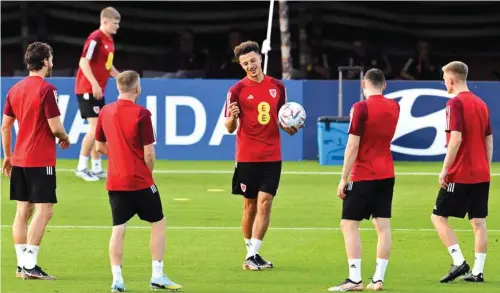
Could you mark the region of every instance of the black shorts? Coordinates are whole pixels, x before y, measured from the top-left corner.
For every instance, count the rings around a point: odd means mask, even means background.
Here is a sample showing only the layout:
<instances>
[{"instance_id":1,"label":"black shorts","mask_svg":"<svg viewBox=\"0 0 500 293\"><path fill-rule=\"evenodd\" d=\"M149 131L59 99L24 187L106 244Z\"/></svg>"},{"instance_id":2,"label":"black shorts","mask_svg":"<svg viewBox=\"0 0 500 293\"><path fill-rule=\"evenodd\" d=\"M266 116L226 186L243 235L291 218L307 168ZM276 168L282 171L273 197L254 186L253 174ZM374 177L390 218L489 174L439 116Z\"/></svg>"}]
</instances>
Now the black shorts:
<instances>
[{"instance_id":1,"label":"black shorts","mask_svg":"<svg viewBox=\"0 0 500 293\"><path fill-rule=\"evenodd\" d=\"M104 96L103 98L99 100L95 99L91 92L86 94L79 94L77 95L81 117L84 119L91 118L97 118L100 111L104 106L105 104L105 100Z\"/></svg>"},{"instance_id":2,"label":"black shorts","mask_svg":"<svg viewBox=\"0 0 500 293\"><path fill-rule=\"evenodd\" d=\"M57 203L56 190L56 174L54 166L44 167L19 167L13 166L10 181L10 199L13 200L34 203Z\"/></svg>"},{"instance_id":3,"label":"black shorts","mask_svg":"<svg viewBox=\"0 0 500 293\"><path fill-rule=\"evenodd\" d=\"M162 204L158 190L155 184L143 190L133 191L108 191L113 221L113 226L124 224L130 220L133 216L137 214L141 220L153 223L162 220L164 216L163 213Z\"/></svg>"},{"instance_id":4,"label":"black shorts","mask_svg":"<svg viewBox=\"0 0 500 293\"><path fill-rule=\"evenodd\" d=\"M232 181L232 194L237 194L242 195L246 198L253 199L257 198L259 191L268 193L274 196L276 195L279 186L281 173L282 163L281 161L277 161L273 162L238 162L235 169Z\"/></svg>"},{"instance_id":5,"label":"black shorts","mask_svg":"<svg viewBox=\"0 0 500 293\"><path fill-rule=\"evenodd\" d=\"M488 214L488 203L490 183L488 181L483 183L469 184L449 183L447 189L440 188L435 205L433 210L433 214L444 217L451 217L464 218L467 213L469 218L469 219L478 218L486 218Z\"/></svg>"},{"instance_id":6,"label":"black shorts","mask_svg":"<svg viewBox=\"0 0 500 293\"><path fill-rule=\"evenodd\" d=\"M377 218L391 218L392 208L392 202L395 180L395 178L388 178L388 179L364 181L348 182L346 189L346 197L343 201L342 219L349 220L360 221L364 219Z\"/></svg>"}]
</instances>

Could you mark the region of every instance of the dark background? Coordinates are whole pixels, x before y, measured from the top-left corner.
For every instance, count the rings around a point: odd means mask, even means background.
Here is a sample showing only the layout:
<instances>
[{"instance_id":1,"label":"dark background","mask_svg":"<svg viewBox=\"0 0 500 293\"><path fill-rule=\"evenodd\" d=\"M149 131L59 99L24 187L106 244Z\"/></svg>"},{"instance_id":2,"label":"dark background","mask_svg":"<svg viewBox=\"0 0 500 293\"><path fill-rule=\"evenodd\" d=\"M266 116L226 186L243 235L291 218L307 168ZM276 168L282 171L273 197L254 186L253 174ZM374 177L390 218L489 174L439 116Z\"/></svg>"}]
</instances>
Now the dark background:
<instances>
[{"instance_id":1,"label":"dark background","mask_svg":"<svg viewBox=\"0 0 500 293\"><path fill-rule=\"evenodd\" d=\"M269 1L241 2L130 2L126 1L112 2L107 1L91 2L9 2L1 1L2 60L1 64L2 76L24 75L23 52L28 43L36 40L49 42L55 50L55 76L74 76L84 40L91 32L99 27L99 11L107 6L114 6L122 15L121 27L115 38L116 46L115 65L119 70L134 69L146 75L155 74L147 71L159 71L159 77L166 72L176 72L182 69L195 69L203 72L197 77L212 78L240 78L243 73L231 59L231 50L228 39L231 32L243 34L243 40L254 40L260 43L265 39L269 5ZM288 2L292 53L294 68L303 73L294 76L309 79L337 79L336 67L340 65L348 65L349 59L356 55L352 49L353 41L360 40L366 43L370 58L380 60L380 56L386 56L392 70L387 77L394 79L402 78L400 73L408 59L417 56L417 43L425 40L430 47L432 64L437 68L452 60L464 60L470 67L470 80L498 80L500 65L500 4L495 2L308 2ZM281 77L281 62L279 20L279 5L276 1L275 6L269 69L269 75ZM193 60L181 56L178 51L180 35L186 35L185 30L192 31L194 41ZM327 75L316 74L311 68L318 66L330 68ZM440 79L433 75L416 79ZM308 36L302 42L299 38L300 32Z\"/></svg>"}]
</instances>

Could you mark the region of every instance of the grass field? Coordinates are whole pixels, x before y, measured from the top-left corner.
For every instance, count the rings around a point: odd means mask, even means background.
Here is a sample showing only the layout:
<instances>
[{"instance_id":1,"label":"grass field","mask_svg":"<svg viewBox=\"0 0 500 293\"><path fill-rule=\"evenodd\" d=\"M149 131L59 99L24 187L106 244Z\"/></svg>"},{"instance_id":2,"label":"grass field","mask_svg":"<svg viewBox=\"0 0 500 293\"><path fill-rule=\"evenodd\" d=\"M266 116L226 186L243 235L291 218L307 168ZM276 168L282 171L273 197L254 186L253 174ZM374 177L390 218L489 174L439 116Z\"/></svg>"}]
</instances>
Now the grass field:
<instances>
[{"instance_id":1,"label":"grass field","mask_svg":"<svg viewBox=\"0 0 500 293\"><path fill-rule=\"evenodd\" d=\"M275 263L275 269L259 272L242 271L241 266L245 253L243 238L239 228L242 208L242 198L230 195L233 162L157 162L155 178L161 194L168 222L167 237L168 241L165 270L169 277L183 285L186 292L267 292L271 293L324 292L347 277L347 263L342 235L338 229L340 220L341 202L335 195L339 175L325 172L338 172L340 167L321 167L315 162L285 163L280 189L274 204L271 225L262 247L261 254ZM76 161L59 161L57 174L59 201L39 253L39 263L48 272L58 277L58 281L34 281L15 279L14 274L16 263L10 230L15 210L15 203L9 201L9 185L7 179L2 179L1 238L1 292L18 293L60 293L109 292L111 281L107 247L110 234L111 217L104 181L91 183L78 180L71 171L76 165ZM500 213L499 184L494 176L490 196L490 210L489 225L490 247L485 269L486 284L465 284L458 280L450 284L440 284L439 280L449 269L451 259L432 228L430 216L438 189L437 176L441 164L429 163L398 163L393 208L393 250L386 276L385 287L387 292L500 292ZM151 269L148 226L136 218L130 223L126 238L123 271L128 292L147 292ZM363 222L363 278L365 285L373 275L375 264L376 234L371 228L370 222ZM474 263L473 236L469 221L453 219L452 224L458 231L461 248L470 264ZM500 173L500 165L495 165L492 173Z\"/></svg>"}]
</instances>

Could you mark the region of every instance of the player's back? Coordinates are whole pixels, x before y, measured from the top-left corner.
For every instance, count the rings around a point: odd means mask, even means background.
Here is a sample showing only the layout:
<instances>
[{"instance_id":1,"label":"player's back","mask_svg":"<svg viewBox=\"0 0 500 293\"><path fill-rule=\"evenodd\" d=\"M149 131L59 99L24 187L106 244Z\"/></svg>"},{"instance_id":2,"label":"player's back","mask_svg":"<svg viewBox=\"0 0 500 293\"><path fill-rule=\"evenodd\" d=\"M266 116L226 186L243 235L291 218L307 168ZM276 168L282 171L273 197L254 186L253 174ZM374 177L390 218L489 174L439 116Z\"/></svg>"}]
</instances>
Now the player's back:
<instances>
[{"instance_id":1,"label":"player's back","mask_svg":"<svg viewBox=\"0 0 500 293\"><path fill-rule=\"evenodd\" d=\"M148 144L152 142L144 142L142 134L144 130L142 128L146 126L141 122L146 117L150 119L151 115L150 111L131 101L120 100L105 106L102 110L99 116L100 121L106 140L108 151L109 165L107 185L108 190L137 190L147 188L153 184L152 173L147 166L144 160L144 144ZM150 124L148 128L153 128Z\"/></svg>"},{"instance_id":2,"label":"player's back","mask_svg":"<svg viewBox=\"0 0 500 293\"><path fill-rule=\"evenodd\" d=\"M360 112L359 114L364 122L357 159L353 167L352 175L352 179L357 181L362 180L376 180L390 178L394 177L394 166L390 148L395 132L399 117L399 105L396 101L388 99L381 95L369 96L367 100L357 103L353 109Z\"/></svg>"},{"instance_id":3,"label":"player's back","mask_svg":"<svg viewBox=\"0 0 500 293\"><path fill-rule=\"evenodd\" d=\"M9 91L7 101L19 125L14 152L12 160L13 165L24 167L42 167L55 165L56 150L55 138L49 126L47 119L51 118L44 104L44 99L49 96L53 98L57 96L55 87L39 76L28 76L14 85Z\"/></svg>"},{"instance_id":4,"label":"player's back","mask_svg":"<svg viewBox=\"0 0 500 293\"><path fill-rule=\"evenodd\" d=\"M450 124L450 117L459 120L456 122L462 126L462 141L455 160L449 171L449 178L450 182L463 183L475 183L488 182L490 179L490 171L485 138L491 134L490 117L488 108L485 102L471 92L461 92L447 103L447 112L452 114L448 114L447 123ZM447 143L450 137L450 132L447 132ZM446 129L450 129L448 124ZM454 109L457 113L453 113Z\"/></svg>"}]
</instances>

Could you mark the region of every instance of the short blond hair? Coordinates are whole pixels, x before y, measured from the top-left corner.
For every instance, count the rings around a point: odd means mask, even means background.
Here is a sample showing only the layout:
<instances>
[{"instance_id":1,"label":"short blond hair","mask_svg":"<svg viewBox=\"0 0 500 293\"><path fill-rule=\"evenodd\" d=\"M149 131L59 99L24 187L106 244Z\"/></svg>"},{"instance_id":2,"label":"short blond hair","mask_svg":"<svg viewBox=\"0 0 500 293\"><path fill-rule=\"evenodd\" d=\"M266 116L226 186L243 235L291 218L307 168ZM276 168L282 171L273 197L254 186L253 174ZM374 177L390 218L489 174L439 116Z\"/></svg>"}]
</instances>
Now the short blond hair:
<instances>
[{"instance_id":1,"label":"short blond hair","mask_svg":"<svg viewBox=\"0 0 500 293\"><path fill-rule=\"evenodd\" d=\"M459 80L464 81L467 79L468 71L468 67L464 62L458 61L453 61L442 67L442 71L454 74Z\"/></svg>"},{"instance_id":2,"label":"short blond hair","mask_svg":"<svg viewBox=\"0 0 500 293\"><path fill-rule=\"evenodd\" d=\"M140 77L139 73L136 73L138 72L131 70L127 70L129 71L124 71L119 74L116 79L117 81L117 86L119 91L123 93L128 92L134 91L137 87L139 85Z\"/></svg>"},{"instance_id":3,"label":"short blond hair","mask_svg":"<svg viewBox=\"0 0 500 293\"><path fill-rule=\"evenodd\" d=\"M121 15L119 13L115 8L111 7L107 7L102 10L100 16L101 19L108 19L119 20L121 19Z\"/></svg>"}]
</instances>

